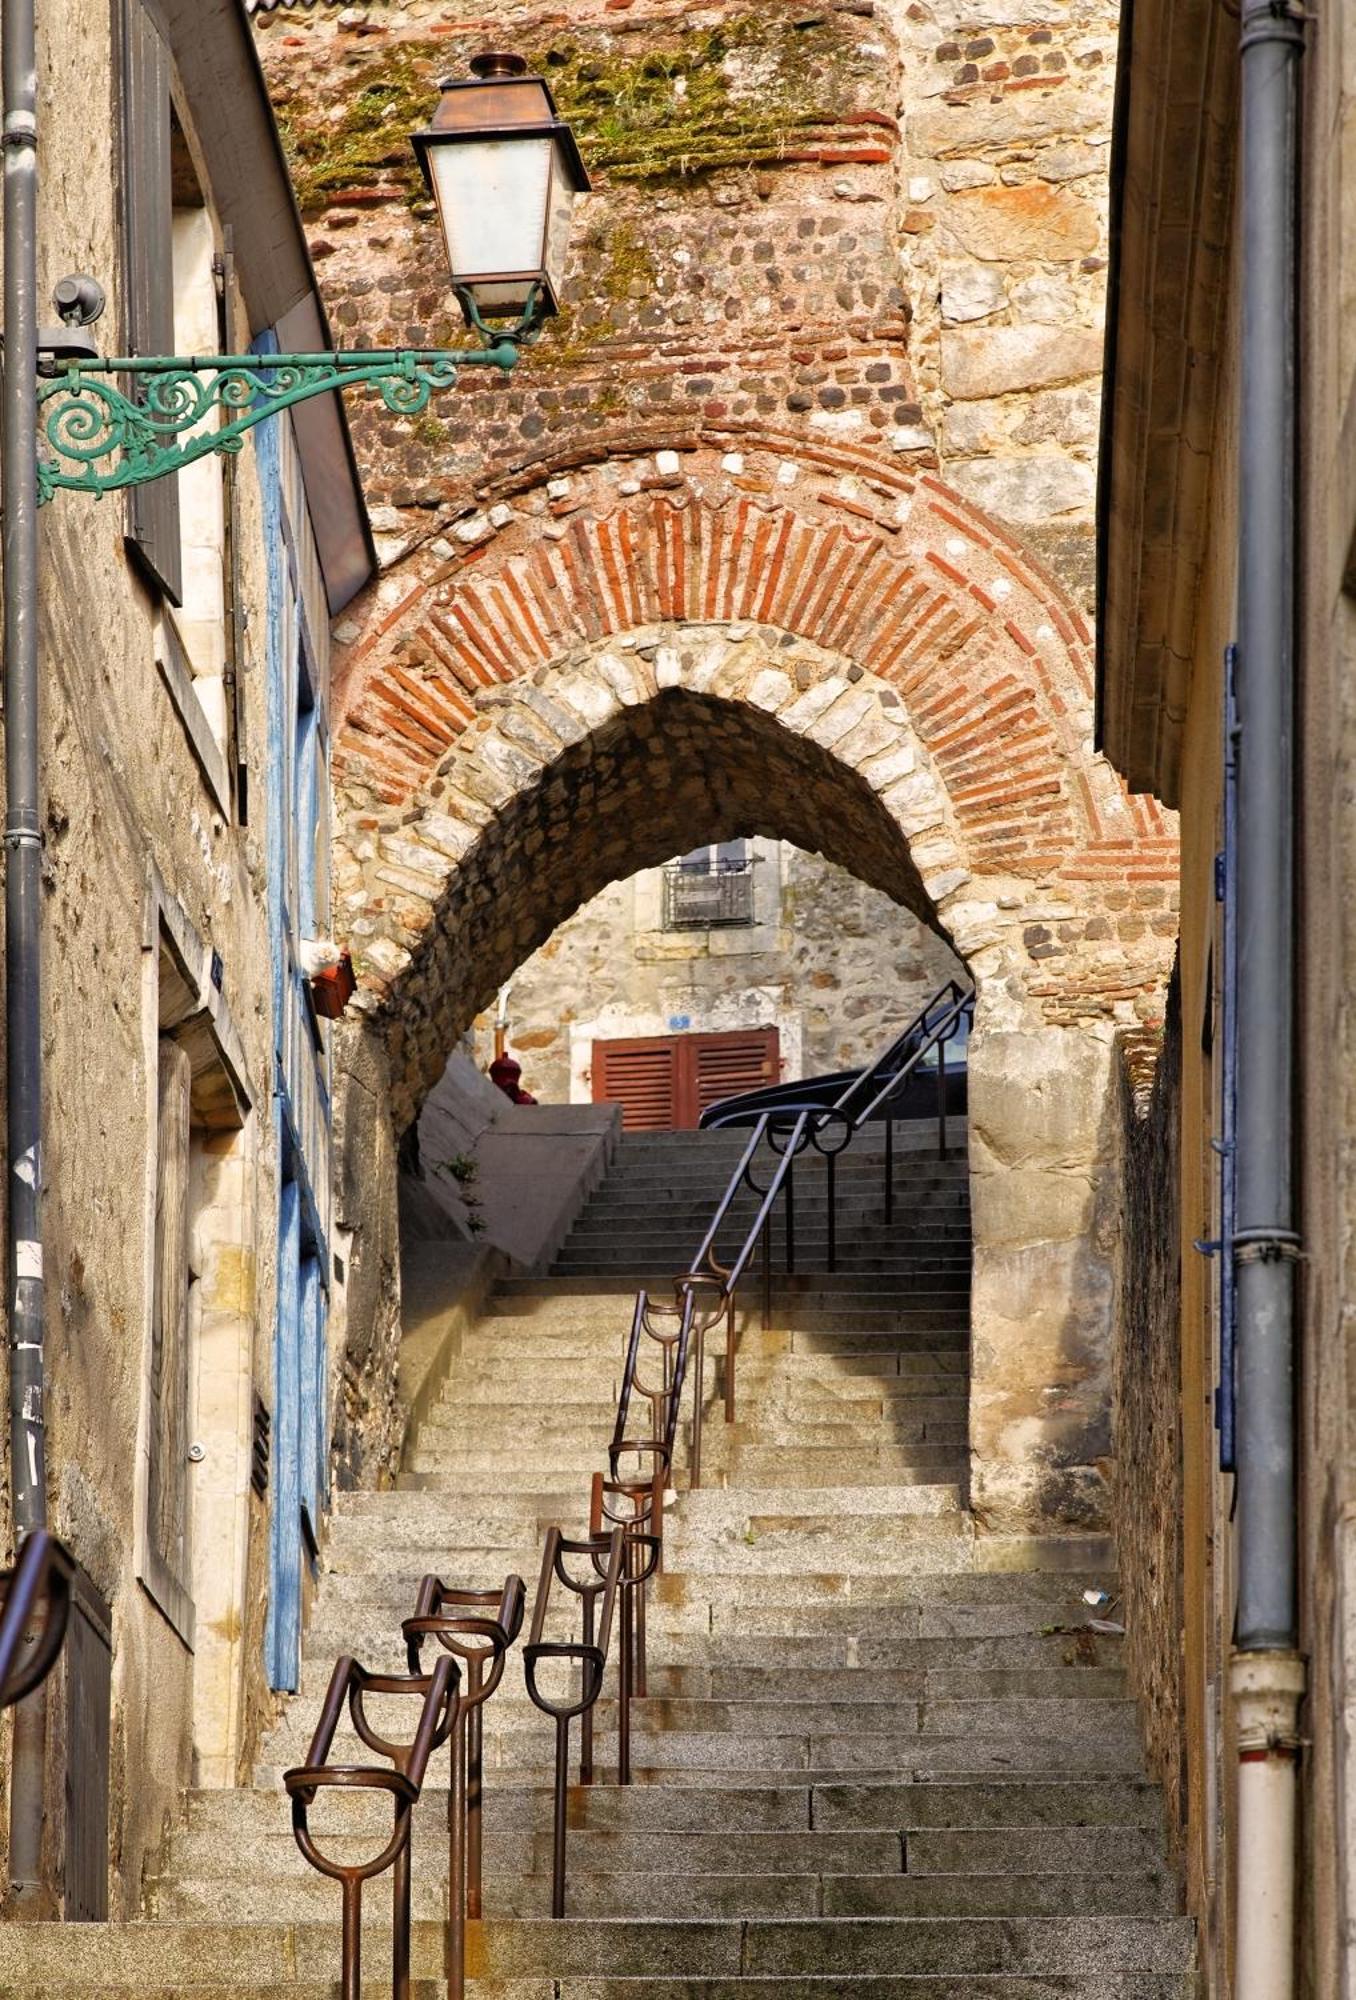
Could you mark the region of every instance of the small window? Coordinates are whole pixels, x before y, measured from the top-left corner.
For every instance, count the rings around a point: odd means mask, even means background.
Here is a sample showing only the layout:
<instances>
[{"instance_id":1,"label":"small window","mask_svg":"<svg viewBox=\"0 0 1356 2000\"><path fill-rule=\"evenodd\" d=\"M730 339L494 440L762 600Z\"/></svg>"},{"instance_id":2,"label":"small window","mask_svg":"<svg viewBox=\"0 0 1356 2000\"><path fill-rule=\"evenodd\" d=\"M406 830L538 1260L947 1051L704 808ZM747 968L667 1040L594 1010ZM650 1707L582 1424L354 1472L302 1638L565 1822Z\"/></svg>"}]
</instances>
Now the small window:
<instances>
[{"instance_id":1,"label":"small window","mask_svg":"<svg viewBox=\"0 0 1356 2000\"><path fill-rule=\"evenodd\" d=\"M664 868L664 929L681 930L750 926L755 922L753 861L746 838L698 847Z\"/></svg>"}]
</instances>

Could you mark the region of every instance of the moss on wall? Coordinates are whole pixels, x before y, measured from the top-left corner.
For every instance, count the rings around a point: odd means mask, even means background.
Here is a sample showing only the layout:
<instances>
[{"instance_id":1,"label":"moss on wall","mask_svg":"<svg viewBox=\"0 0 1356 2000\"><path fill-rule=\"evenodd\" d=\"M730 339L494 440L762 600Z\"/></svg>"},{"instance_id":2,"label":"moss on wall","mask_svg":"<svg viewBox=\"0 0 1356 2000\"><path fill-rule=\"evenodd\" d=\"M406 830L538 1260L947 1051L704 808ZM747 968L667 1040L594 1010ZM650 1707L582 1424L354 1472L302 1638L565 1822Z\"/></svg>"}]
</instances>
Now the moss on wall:
<instances>
[{"instance_id":1,"label":"moss on wall","mask_svg":"<svg viewBox=\"0 0 1356 2000\"><path fill-rule=\"evenodd\" d=\"M548 78L562 114L571 120L590 169L614 182L672 183L726 168L774 167L813 130L831 124L853 109L876 64L863 50L857 18L802 7L738 12L714 29L658 29L637 49L633 35L621 49L609 35L570 36L537 43L525 50L532 67ZM427 120L440 75L461 70L460 53L444 39L383 40L327 73L321 87L282 97L276 106L301 205L314 210L338 191L379 183L399 185L412 202L424 198L422 179L408 143L408 133Z\"/></svg>"}]
</instances>

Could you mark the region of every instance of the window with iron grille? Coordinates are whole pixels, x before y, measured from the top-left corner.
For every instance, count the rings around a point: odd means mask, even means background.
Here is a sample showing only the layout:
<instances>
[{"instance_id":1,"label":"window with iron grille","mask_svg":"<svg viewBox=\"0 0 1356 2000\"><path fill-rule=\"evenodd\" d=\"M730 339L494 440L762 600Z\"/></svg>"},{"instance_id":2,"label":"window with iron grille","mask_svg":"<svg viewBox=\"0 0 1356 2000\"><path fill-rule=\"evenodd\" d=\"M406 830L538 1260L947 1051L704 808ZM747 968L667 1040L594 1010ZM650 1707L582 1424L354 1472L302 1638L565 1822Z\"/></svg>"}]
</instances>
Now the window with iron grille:
<instances>
[{"instance_id":1,"label":"window with iron grille","mask_svg":"<svg viewBox=\"0 0 1356 2000\"><path fill-rule=\"evenodd\" d=\"M663 925L666 931L754 925L755 919L753 862L746 839L699 847L664 869Z\"/></svg>"}]
</instances>

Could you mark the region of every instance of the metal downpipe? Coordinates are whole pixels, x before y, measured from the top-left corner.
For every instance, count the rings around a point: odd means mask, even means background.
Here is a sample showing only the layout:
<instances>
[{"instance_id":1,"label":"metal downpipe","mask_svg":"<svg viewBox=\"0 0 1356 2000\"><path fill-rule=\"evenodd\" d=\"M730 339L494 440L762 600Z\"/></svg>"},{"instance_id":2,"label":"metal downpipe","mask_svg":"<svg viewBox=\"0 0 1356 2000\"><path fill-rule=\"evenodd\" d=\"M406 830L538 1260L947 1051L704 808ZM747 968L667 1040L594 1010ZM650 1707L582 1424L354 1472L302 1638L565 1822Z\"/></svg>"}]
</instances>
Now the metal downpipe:
<instances>
[{"instance_id":1,"label":"metal downpipe","mask_svg":"<svg viewBox=\"0 0 1356 2000\"><path fill-rule=\"evenodd\" d=\"M42 1074L39 916L42 848L38 776L37 307L37 135L35 0L3 0L0 24L4 143L3 436L0 465L3 494L3 616L6 804L5 809L6 1113L7 1123L7 1307L9 1350L11 1489L14 1533L18 1542L47 1521L44 1410L44 1293L41 1213L41 1120ZM16 1709L10 1796L10 1894L17 1914L41 1915L45 1702L42 1689Z\"/></svg>"},{"instance_id":2,"label":"metal downpipe","mask_svg":"<svg viewBox=\"0 0 1356 2000\"><path fill-rule=\"evenodd\" d=\"M1304 1672L1298 1657L1294 1347L1294 986L1297 277L1298 65L1304 49L1301 19L1285 0L1244 0L1242 12L1242 302L1238 607L1239 653L1237 1228L1231 1250L1236 1284L1238 1593L1232 1688L1239 1753L1235 2000L1289 2000L1295 1981L1295 1809L1298 1707Z\"/></svg>"}]
</instances>

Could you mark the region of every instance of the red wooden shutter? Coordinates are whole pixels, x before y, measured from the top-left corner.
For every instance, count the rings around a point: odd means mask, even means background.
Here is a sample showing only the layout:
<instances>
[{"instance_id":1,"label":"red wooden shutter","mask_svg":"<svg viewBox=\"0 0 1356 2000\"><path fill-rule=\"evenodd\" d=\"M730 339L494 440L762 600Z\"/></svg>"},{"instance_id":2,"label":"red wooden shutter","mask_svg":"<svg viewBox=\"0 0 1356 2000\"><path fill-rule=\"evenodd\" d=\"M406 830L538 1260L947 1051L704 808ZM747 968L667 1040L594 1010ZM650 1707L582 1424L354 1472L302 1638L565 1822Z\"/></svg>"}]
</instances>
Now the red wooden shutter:
<instances>
[{"instance_id":1,"label":"red wooden shutter","mask_svg":"<svg viewBox=\"0 0 1356 2000\"><path fill-rule=\"evenodd\" d=\"M677 1045L673 1037L594 1043L592 1067L593 1101L621 1103L624 1130L672 1130L676 1121Z\"/></svg>"},{"instance_id":2,"label":"red wooden shutter","mask_svg":"<svg viewBox=\"0 0 1356 2000\"><path fill-rule=\"evenodd\" d=\"M776 1027L745 1032L695 1036L691 1044L694 1067L694 1089L696 1116L723 1099L774 1084L779 1080L779 1035Z\"/></svg>"},{"instance_id":3,"label":"red wooden shutter","mask_svg":"<svg viewBox=\"0 0 1356 2000\"><path fill-rule=\"evenodd\" d=\"M594 1102L619 1102L623 1107L623 1127L627 1131L694 1129L703 1110L725 1098L778 1082L780 1070L778 1029L773 1028L717 1034L689 1034L594 1043L592 1075Z\"/></svg>"}]
</instances>

